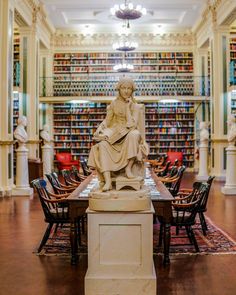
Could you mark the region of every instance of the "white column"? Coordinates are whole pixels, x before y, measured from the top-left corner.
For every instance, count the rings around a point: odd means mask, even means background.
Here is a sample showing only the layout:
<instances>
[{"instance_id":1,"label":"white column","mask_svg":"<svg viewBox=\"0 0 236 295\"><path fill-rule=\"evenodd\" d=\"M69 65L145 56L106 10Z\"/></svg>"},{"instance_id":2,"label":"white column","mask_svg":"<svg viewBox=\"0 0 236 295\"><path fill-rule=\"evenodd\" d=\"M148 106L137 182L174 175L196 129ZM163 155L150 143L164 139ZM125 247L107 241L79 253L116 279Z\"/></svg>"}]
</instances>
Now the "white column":
<instances>
[{"instance_id":1,"label":"white column","mask_svg":"<svg viewBox=\"0 0 236 295\"><path fill-rule=\"evenodd\" d=\"M209 176L208 173L208 144L206 143L200 143L199 148L199 171L197 177L196 175L197 180L207 180Z\"/></svg>"},{"instance_id":2,"label":"white column","mask_svg":"<svg viewBox=\"0 0 236 295\"><path fill-rule=\"evenodd\" d=\"M37 17L31 27L22 27L19 29L20 33L20 44L21 50L20 54L21 74L21 86L22 96L22 114L28 118L29 123L27 127L27 132L29 137L29 141L27 142L29 150L29 157L34 159L39 157L39 81L38 83L39 75L39 43L37 27Z\"/></svg>"},{"instance_id":3,"label":"white column","mask_svg":"<svg viewBox=\"0 0 236 295\"><path fill-rule=\"evenodd\" d=\"M52 170L52 162L51 164L52 156L52 147L48 144L44 144L46 145L42 146L42 153L43 169L43 174L45 177L45 174L50 174Z\"/></svg>"},{"instance_id":4,"label":"white column","mask_svg":"<svg viewBox=\"0 0 236 295\"><path fill-rule=\"evenodd\" d=\"M0 97L0 149L0 196L11 195L11 191L14 186L13 181L13 110L12 112L13 106L13 34L14 12L14 0L0 0L0 19L1 21L0 30Z\"/></svg>"},{"instance_id":5,"label":"white column","mask_svg":"<svg viewBox=\"0 0 236 295\"><path fill-rule=\"evenodd\" d=\"M227 161L226 178L226 182L224 187L222 187L222 193L226 195L236 195L236 147L234 146L228 145L230 146L226 149L227 153Z\"/></svg>"},{"instance_id":6,"label":"white column","mask_svg":"<svg viewBox=\"0 0 236 295\"><path fill-rule=\"evenodd\" d=\"M210 40L210 44L212 60L212 78L211 83L212 87L211 92L212 97L211 106L211 121L212 143L212 152L211 150L212 157L211 174L216 176L216 179L221 180L225 180L225 171L224 167L226 163L225 162L225 149L227 146L227 141L226 137L227 133L227 128L226 124L227 118L227 102L228 104L227 95L228 76L229 52L229 27L223 26L218 26L214 23L212 26L212 39Z\"/></svg>"},{"instance_id":7,"label":"white column","mask_svg":"<svg viewBox=\"0 0 236 295\"><path fill-rule=\"evenodd\" d=\"M19 144L19 148L16 151L16 186L12 192L12 195L20 196L24 195L32 195L33 193L33 189L29 187L29 182L28 163L28 150L25 145L26 144Z\"/></svg>"}]
</instances>

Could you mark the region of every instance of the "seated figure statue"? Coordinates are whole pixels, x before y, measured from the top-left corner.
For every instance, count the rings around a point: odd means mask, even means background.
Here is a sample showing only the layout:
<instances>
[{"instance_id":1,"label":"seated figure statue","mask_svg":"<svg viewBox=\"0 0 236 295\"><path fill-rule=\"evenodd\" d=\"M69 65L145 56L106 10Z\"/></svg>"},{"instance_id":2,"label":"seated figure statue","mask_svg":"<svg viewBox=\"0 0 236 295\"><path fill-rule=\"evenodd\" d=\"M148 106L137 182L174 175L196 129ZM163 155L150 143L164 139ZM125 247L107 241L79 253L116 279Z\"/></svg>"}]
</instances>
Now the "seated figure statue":
<instances>
[{"instance_id":1,"label":"seated figure statue","mask_svg":"<svg viewBox=\"0 0 236 295\"><path fill-rule=\"evenodd\" d=\"M88 164L91 167L96 169L102 187L102 191L107 191L112 189L112 174L118 176L122 175L129 179L136 179L141 173L135 168L135 164L142 163L144 157L148 155L148 147L146 143L140 127L140 114L142 105L137 104L133 96L133 92L135 91L135 85L132 79L125 77L120 79L117 85L118 95L114 101L108 106L106 117L102 123L99 126L94 135L94 139L99 142L92 147L89 155Z\"/></svg>"},{"instance_id":2,"label":"seated figure statue","mask_svg":"<svg viewBox=\"0 0 236 295\"><path fill-rule=\"evenodd\" d=\"M19 144L20 145L21 145L25 144L28 140L28 136L26 131L25 128L27 125L27 118L24 116L20 116L18 119L17 126L14 132L14 136L17 140Z\"/></svg>"},{"instance_id":3,"label":"seated figure statue","mask_svg":"<svg viewBox=\"0 0 236 295\"><path fill-rule=\"evenodd\" d=\"M229 145L230 147L235 146L236 136L236 119L234 115L232 114L231 114L228 119L228 133L227 137Z\"/></svg>"},{"instance_id":4,"label":"seated figure statue","mask_svg":"<svg viewBox=\"0 0 236 295\"><path fill-rule=\"evenodd\" d=\"M202 121L201 123L200 121L200 142L203 143L208 143L209 137L208 125L207 122Z\"/></svg>"}]
</instances>

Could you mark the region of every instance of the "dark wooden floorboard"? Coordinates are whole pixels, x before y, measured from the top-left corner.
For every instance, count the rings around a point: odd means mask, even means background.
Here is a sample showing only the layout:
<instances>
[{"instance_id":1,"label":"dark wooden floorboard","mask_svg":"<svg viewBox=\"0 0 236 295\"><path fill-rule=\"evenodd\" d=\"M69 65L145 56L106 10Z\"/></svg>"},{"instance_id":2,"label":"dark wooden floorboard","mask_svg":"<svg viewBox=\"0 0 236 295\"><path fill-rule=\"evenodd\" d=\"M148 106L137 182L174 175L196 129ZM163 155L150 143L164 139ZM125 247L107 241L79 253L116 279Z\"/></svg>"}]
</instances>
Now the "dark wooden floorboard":
<instances>
[{"instance_id":1,"label":"dark wooden floorboard","mask_svg":"<svg viewBox=\"0 0 236 295\"><path fill-rule=\"evenodd\" d=\"M47 225L43 222L43 216L36 194L34 198L21 197L5 198L0 198L0 295L84 295L84 278L87 267L87 256L82 256L77 266L71 266L69 258L52 256L54 257L36 256L32 252L40 241ZM154 260L157 274L157 295L167 295L171 294L178 295L232 295L236 294L236 281L235 277L236 269L236 255L201 255L197 256L172 256L170 266L164 267L159 256L155 256ZM209 200L207 215L221 228L227 232L236 240L236 196L225 196L221 194L220 189L223 183L214 181ZM184 178L183 187L191 187L194 179L193 174L187 173Z\"/></svg>"}]
</instances>

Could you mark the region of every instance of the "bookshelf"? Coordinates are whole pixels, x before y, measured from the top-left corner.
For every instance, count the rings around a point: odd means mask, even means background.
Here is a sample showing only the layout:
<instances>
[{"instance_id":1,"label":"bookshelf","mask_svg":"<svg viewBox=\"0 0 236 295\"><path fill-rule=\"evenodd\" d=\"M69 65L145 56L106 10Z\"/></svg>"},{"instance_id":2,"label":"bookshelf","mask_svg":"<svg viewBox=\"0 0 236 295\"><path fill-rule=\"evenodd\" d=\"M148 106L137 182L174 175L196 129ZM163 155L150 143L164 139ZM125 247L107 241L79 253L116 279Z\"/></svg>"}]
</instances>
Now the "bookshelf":
<instances>
[{"instance_id":1,"label":"bookshelf","mask_svg":"<svg viewBox=\"0 0 236 295\"><path fill-rule=\"evenodd\" d=\"M235 115L236 117L236 93L233 91L231 91L231 113Z\"/></svg>"},{"instance_id":2,"label":"bookshelf","mask_svg":"<svg viewBox=\"0 0 236 295\"><path fill-rule=\"evenodd\" d=\"M146 111L146 139L149 145L150 149L150 158L155 158L157 154L165 153L168 151L179 151L183 153L183 163L186 167L193 168L194 164L194 102L188 102L164 103L158 102L160 103L149 103L145 105Z\"/></svg>"},{"instance_id":3,"label":"bookshelf","mask_svg":"<svg viewBox=\"0 0 236 295\"><path fill-rule=\"evenodd\" d=\"M54 84L54 96L115 96L114 85L122 74L114 71L113 66L123 61L123 55L119 52L107 52L105 53L92 52L88 53L54 53ZM136 82L138 88L136 95L154 96L167 95L194 95L193 64L193 56L192 52L127 52L125 60L134 65L134 70L130 74Z\"/></svg>"},{"instance_id":4,"label":"bookshelf","mask_svg":"<svg viewBox=\"0 0 236 295\"><path fill-rule=\"evenodd\" d=\"M145 103L146 138L150 148L150 158L155 158L157 154L169 151L183 151L184 164L186 167L193 168L194 162L194 102L188 102L164 103L158 102ZM88 157L90 149L93 144L92 137L98 126L105 117L107 104L105 103L95 103L90 102L86 103L61 103L54 104L53 118L54 126L54 153L69 152L72 154L74 159L79 159L82 157Z\"/></svg>"},{"instance_id":5,"label":"bookshelf","mask_svg":"<svg viewBox=\"0 0 236 295\"><path fill-rule=\"evenodd\" d=\"M106 103L88 103L70 103L54 104L53 111L54 133L54 153L66 152L70 152L74 159L79 159L82 157L88 157L89 152L92 145L92 137L98 126L102 121L105 117L106 113Z\"/></svg>"},{"instance_id":6,"label":"bookshelf","mask_svg":"<svg viewBox=\"0 0 236 295\"><path fill-rule=\"evenodd\" d=\"M20 85L20 38L18 30L14 29L14 34L13 51L13 86L15 87L19 87Z\"/></svg>"},{"instance_id":7,"label":"bookshelf","mask_svg":"<svg viewBox=\"0 0 236 295\"><path fill-rule=\"evenodd\" d=\"M230 38L230 85L236 85L236 38Z\"/></svg>"}]
</instances>

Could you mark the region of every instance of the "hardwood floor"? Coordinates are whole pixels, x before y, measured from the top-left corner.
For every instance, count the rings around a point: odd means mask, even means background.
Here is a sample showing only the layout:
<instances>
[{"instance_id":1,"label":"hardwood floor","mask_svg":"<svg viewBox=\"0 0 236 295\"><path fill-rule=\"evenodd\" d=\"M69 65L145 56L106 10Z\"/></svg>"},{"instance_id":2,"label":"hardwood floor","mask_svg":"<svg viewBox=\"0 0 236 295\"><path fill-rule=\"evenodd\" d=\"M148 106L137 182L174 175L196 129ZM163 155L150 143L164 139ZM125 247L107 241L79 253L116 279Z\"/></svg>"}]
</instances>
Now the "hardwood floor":
<instances>
[{"instance_id":1,"label":"hardwood floor","mask_svg":"<svg viewBox=\"0 0 236 295\"><path fill-rule=\"evenodd\" d=\"M43 220L43 216L39 202L36 195L32 198L22 197L8 197L0 198L0 295L84 295L84 278L87 267L87 256L81 256L77 266L71 266L69 258L57 256L48 257L38 256L32 253L41 239L46 226ZM157 275L157 295L167 295L171 294L180 295L232 295L236 294L236 282L235 278L236 268L236 255L199 255L195 256L171 256L171 265L165 268L162 264L161 257L155 255L154 259ZM225 196L221 194L220 189L223 183L214 181L209 199L207 215L221 228L227 232L236 240L236 196ZM191 187L193 180L193 174L187 173L184 178L183 187Z\"/></svg>"}]
</instances>

